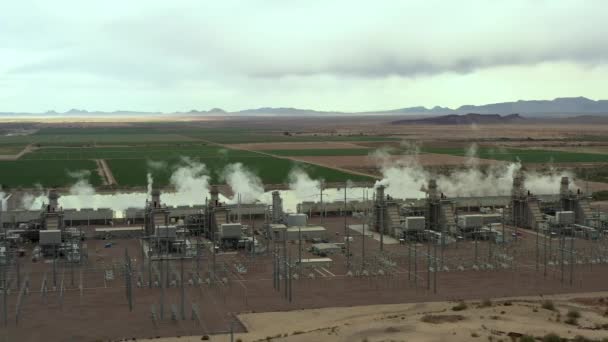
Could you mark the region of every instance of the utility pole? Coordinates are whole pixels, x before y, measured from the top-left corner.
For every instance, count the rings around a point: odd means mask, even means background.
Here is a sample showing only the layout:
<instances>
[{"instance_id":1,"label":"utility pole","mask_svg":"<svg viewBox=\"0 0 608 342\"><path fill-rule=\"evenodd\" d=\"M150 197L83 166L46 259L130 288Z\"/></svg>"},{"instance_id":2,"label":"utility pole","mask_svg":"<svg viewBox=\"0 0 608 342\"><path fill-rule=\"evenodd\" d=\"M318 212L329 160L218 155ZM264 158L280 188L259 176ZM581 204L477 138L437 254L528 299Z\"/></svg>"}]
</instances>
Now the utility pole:
<instances>
[{"instance_id":1,"label":"utility pole","mask_svg":"<svg viewBox=\"0 0 608 342\"><path fill-rule=\"evenodd\" d=\"M320 204L321 208L320 209L320 213L321 225L323 225L323 218L325 213L323 201L323 194L324 182L322 179L320 182Z\"/></svg>"},{"instance_id":2,"label":"utility pole","mask_svg":"<svg viewBox=\"0 0 608 342\"><path fill-rule=\"evenodd\" d=\"M302 261L302 240L301 231L301 227L299 224L298 229L298 241L299 239L298 246L298 265L299 269L301 269Z\"/></svg>"},{"instance_id":3,"label":"utility pole","mask_svg":"<svg viewBox=\"0 0 608 342\"><path fill-rule=\"evenodd\" d=\"M573 237L570 241L570 274L569 283L571 287L573 284L574 263L574 239Z\"/></svg>"},{"instance_id":4,"label":"utility pole","mask_svg":"<svg viewBox=\"0 0 608 342\"><path fill-rule=\"evenodd\" d=\"M380 200L379 217L380 225L379 229L380 237L380 251L383 252L384 244L383 238L384 236L384 207L383 203L384 199L383 198Z\"/></svg>"},{"instance_id":5,"label":"utility pole","mask_svg":"<svg viewBox=\"0 0 608 342\"><path fill-rule=\"evenodd\" d=\"M125 248L125 276L126 294L129 307L129 311L133 311L132 291L131 282L131 266L130 257L129 257L127 248Z\"/></svg>"},{"instance_id":6,"label":"utility pole","mask_svg":"<svg viewBox=\"0 0 608 342\"><path fill-rule=\"evenodd\" d=\"M362 269L366 268L365 267L365 239L366 239L365 235L365 231L366 223L368 219L368 216L369 212L367 207L367 203L368 197L367 199L367 194L364 189L363 198L363 202L365 206L364 211L364 216L362 230Z\"/></svg>"},{"instance_id":7,"label":"utility pole","mask_svg":"<svg viewBox=\"0 0 608 342\"><path fill-rule=\"evenodd\" d=\"M349 271L351 267L351 263L350 242L350 234L347 223L347 205L346 207L347 199L347 188L348 184L349 183L345 182L344 195L344 208L343 212L344 218L344 226L346 241L347 264L347 268Z\"/></svg>"},{"instance_id":8,"label":"utility pole","mask_svg":"<svg viewBox=\"0 0 608 342\"><path fill-rule=\"evenodd\" d=\"M182 255L180 259L180 298L181 312L181 316L182 320L186 320L185 311L185 299L184 278L184 257L183 253L185 253L185 244L184 242L182 251Z\"/></svg>"}]
</instances>

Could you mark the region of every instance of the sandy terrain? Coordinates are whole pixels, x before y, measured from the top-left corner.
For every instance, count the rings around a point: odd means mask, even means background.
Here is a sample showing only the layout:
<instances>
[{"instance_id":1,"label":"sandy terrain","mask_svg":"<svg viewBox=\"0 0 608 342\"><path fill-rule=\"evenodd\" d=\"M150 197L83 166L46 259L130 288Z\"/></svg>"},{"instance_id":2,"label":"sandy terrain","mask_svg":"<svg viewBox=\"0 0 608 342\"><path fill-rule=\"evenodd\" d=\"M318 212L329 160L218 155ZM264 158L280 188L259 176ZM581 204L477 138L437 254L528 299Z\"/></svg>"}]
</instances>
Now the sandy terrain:
<instances>
[{"instance_id":1,"label":"sandy terrain","mask_svg":"<svg viewBox=\"0 0 608 342\"><path fill-rule=\"evenodd\" d=\"M380 305L293 311L243 314L238 317L248 329L247 333L235 334L235 338L244 341L266 341L268 336L273 341L443 341L499 340L510 341L509 335L523 334L540 337L553 332L563 337L573 338L578 335L599 340L608 334L608 318L604 314L608 304L607 292L586 294L534 297L504 298L488 302L476 301L467 301L465 310L458 311L453 310L458 302L435 302L411 304ZM575 324L566 324L567 316L569 310L577 311L582 315ZM189 341L200 341L200 337L170 338L156 340L166 342ZM542 309L542 302L549 299L555 306L555 310ZM211 341L230 341L230 335L211 336Z\"/></svg>"},{"instance_id":2,"label":"sandy terrain","mask_svg":"<svg viewBox=\"0 0 608 342\"><path fill-rule=\"evenodd\" d=\"M258 143L236 144L225 145L231 148L249 150L280 150L303 149L359 149L364 147L348 142L286 142L278 142L274 143Z\"/></svg>"}]
</instances>

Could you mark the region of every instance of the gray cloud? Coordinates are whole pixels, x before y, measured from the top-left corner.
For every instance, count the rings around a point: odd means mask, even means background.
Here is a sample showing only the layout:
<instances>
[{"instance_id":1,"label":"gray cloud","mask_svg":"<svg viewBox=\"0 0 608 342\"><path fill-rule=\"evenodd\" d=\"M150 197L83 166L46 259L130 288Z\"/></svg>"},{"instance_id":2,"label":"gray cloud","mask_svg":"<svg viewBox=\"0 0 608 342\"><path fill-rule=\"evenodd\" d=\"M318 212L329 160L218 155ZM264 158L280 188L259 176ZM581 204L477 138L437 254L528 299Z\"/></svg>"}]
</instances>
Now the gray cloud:
<instances>
[{"instance_id":1,"label":"gray cloud","mask_svg":"<svg viewBox=\"0 0 608 342\"><path fill-rule=\"evenodd\" d=\"M603 43L608 32L604 14L608 12L608 2L596 0L582 1L494 1L472 0L450 1L427 0L411 1L309 1L305 2L261 1L194 1L162 2L113 0L100 3L62 1L49 2L33 1L6 2L0 5L0 50L4 60L0 68L0 76L13 82L46 83L50 79L62 87L84 79L97 85L106 82L120 82L129 88L184 91L196 87L205 93L238 94L244 91L274 91L266 81L284 80L296 92L320 82L333 87L336 79L346 82L373 82L393 77L417 79L449 74L464 75L502 67L519 66L534 68L544 63L569 63L583 68L605 66L608 61L608 45Z\"/></svg>"}]
</instances>

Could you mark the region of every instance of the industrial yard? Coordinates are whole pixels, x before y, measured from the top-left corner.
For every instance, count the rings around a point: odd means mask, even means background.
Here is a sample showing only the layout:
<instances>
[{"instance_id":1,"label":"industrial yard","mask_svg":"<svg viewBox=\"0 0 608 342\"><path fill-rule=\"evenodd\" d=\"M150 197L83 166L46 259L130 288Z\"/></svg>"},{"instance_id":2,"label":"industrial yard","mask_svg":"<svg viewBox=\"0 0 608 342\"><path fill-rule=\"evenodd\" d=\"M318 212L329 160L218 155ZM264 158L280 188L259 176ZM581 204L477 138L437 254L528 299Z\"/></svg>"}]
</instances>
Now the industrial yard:
<instances>
[{"instance_id":1,"label":"industrial yard","mask_svg":"<svg viewBox=\"0 0 608 342\"><path fill-rule=\"evenodd\" d=\"M508 164L517 149L495 157L486 146L475 156L454 149L443 151L439 140L432 149L414 152L403 142L380 163L373 155L378 147L394 145L397 135L386 134L381 138L335 143L292 142L278 149L275 142L227 145L209 141L177 145L135 145L94 147L37 147L15 162L51 163L104 160L111 171L84 173L75 178L58 169L66 183L55 186L31 187L4 187L1 258L2 266L2 336L6 340L109 341L184 336L222 341L237 338L247 342L267 337L273 340L365 340L391 337L374 330L355 330L322 338L319 332L292 333L311 330L308 325L256 332L258 314L299 310L330 310L338 323L340 307L366 306L356 311L380 310L367 305L452 301L444 304L429 304L434 312L461 300L473 303L482 299L605 291L608 267L608 217L592 199L593 191L568 170L545 177L532 160L522 161L523 167ZM369 173L331 165L324 167L307 158L296 180L291 167L256 160L267 158L289 163L299 158L336 156L369 159ZM464 167L480 171L479 190L455 188ZM236 161L249 171L246 186L236 181L211 160L228 165ZM210 168L203 173L191 173L184 183L174 182L174 174L201 169L200 164ZM182 156L190 158L185 169L151 161L179 160ZM484 176L485 167L503 167L515 171ZM413 170L423 177L405 188L397 180L414 177ZM513 324L506 333L539 333ZM264 169L252 166L259 162L278 176L263 176ZM466 335L476 331L481 321L469 324ZM258 182L262 185L254 197L247 192ZM596 325L608 324L600 315L593 318ZM112 173L117 183L108 185L107 172ZM488 182L495 182L495 191L487 191ZM401 171L395 179L389 171L396 169ZM431 155L437 162L424 163ZM315 152L303 153L303 145ZM349 326L349 318L337 325ZM448 154L443 164L438 156ZM589 337L602 336L595 330ZM275 139L291 139L277 134ZM412 160L420 161L412 170ZM587 155L579 161L589 163ZM576 333L586 334L580 326Z\"/></svg>"}]
</instances>

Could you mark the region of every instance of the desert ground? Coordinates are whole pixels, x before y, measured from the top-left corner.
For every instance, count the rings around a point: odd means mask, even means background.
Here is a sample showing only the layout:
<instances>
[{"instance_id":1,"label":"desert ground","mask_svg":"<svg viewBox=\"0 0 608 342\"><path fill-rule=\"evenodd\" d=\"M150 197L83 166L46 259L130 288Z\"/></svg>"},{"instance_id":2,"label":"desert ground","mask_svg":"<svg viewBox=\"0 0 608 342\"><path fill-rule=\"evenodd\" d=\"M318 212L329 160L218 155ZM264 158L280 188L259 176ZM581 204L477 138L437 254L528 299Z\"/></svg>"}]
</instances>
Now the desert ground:
<instances>
[{"instance_id":1,"label":"desert ground","mask_svg":"<svg viewBox=\"0 0 608 342\"><path fill-rule=\"evenodd\" d=\"M579 336L600 341L608 335L608 292L599 292L571 295L513 297L459 301L448 301L402 304L343 307L285 312L249 313L237 315L249 332L234 334L234 339L242 342L261 341L286 341L293 342L316 341L320 342L349 341L419 341L428 342L451 341L461 342L470 341L512 341L511 337L528 336L539 338L552 333L564 338L572 339ZM159 342L200 341L201 336L191 337L154 339ZM230 341L230 334L210 336L210 341ZM569 320L577 312L581 318Z\"/></svg>"}]
</instances>

